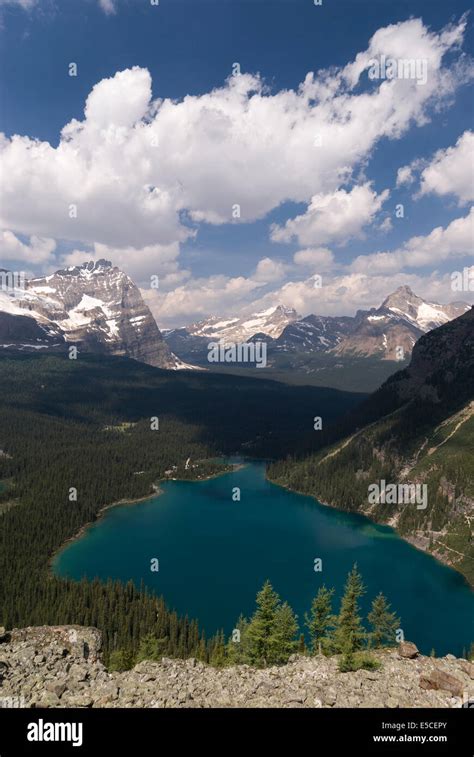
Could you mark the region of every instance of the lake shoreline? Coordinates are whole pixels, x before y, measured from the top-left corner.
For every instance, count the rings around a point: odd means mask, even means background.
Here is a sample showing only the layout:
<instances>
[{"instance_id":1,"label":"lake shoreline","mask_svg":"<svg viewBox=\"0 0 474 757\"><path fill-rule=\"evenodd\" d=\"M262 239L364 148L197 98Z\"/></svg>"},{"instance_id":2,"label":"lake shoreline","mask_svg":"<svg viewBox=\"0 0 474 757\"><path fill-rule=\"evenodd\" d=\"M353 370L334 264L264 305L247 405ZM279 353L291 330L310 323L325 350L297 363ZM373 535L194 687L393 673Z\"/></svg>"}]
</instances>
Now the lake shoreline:
<instances>
[{"instance_id":1,"label":"lake shoreline","mask_svg":"<svg viewBox=\"0 0 474 757\"><path fill-rule=\"evenodd\" d=\"M69 537L53 552L48 561L48 571L54 573L54 561L67 547L84 536L87 530L104 518L107 511L118 506L132 506L143 503L151 499L161 496L164 492L162 488L158 488L153 492L135 499L122 499L102 506L98 510L94 519L84 523L75 534ZM207 481L239 470L245 466L245 464L235 464L232 470L219 471L197 479L184 479L168 477L157 480L157 486L168 481L189 481L196 483Z\"/></svg>"},{"instance_id":2,"label":"lake shoreline","mask_svg":"<svg viewBox=\"0 0 474 757\"><path fill-rule=\"evenodd\" d=\"M317 496L303 492L297 490L273 480L266 475L267 480L271 483L293 493L309 497L321 505L343 513L363 516L373 523L379 525L391 528L397 536L414 548L423 553L428 555L441 564L455 571L462 576L467 586L474 592L474 585L462 571L443 557L440 553L425 549L417 535L405 534L401 533L395 526L385 523L376 520L366 513L362 512L356 512L345 510L330 503L320 500Z\"/></svg>"}]
</instances>

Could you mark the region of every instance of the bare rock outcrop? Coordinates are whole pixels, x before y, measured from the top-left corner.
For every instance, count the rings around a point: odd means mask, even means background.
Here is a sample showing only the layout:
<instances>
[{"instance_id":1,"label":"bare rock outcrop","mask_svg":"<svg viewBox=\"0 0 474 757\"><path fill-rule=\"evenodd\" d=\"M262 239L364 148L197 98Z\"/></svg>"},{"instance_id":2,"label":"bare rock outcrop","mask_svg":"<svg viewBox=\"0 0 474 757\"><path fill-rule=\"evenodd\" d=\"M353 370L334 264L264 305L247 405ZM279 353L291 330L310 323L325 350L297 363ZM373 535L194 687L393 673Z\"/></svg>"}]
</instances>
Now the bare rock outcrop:
<instances>
[{"instance_id":1,"label":"bare rock outcrop","mask_svg":"<svg viewBox=\"0 0 474 757\"><path fill-rule=\"evenodd\" d=\"M161 662L142 661L130 671L109 673L100 658L101 639L98 629L73 626L15 629L6 633L0 645L0 707L137 707L175 708L244 707L248 708L281 707L299 708L304 707L460 707L469 700L474 700L474 685L469 661L448 657L438 659L418 655L414 658L402 657L396 649L374 653L382 665L379 670L339 673L337 658L294 656L287 665L260 670L245 666L217 669L193 659L179 660L162 658Z\"/></svg>"}]
</instances>

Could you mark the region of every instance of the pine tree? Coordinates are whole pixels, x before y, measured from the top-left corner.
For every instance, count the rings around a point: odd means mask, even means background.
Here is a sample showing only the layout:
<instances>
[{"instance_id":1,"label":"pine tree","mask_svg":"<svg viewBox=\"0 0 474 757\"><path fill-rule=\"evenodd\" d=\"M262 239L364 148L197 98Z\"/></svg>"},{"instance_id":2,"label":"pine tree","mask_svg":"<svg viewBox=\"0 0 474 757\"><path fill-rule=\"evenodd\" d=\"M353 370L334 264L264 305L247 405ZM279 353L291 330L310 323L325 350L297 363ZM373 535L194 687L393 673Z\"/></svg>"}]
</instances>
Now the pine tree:
<instances>
[{"instance_id":1,"label":"pine tree","mask_svg":"<svg viewBox=\"0 0 474 757\"><path fill-rule=\"evenodd\" d=\"M336 619L332 610L332 598L334 594L334 589L327 589L324 584L319 590L312 603L310 613L305 613L305 620L309 631L311 643L311 647L313 654L321 651L327 654L331 652L333 645L332 635Z\"/></svg>"},{"instance_id":2,"label":"pine tree","mask_svg":"<svg viewBox=\"0 0 474 757\"><path fill-rule=\"evenodd\" d=\"M298 627L297 618L292 609L286 601L277 608L270 640L270 649L268 662L271 664L285 664L291 655L295 653L298 645L296 638L298 631Z\"/></svg>"},{"instance_id":3,"label":"pine tree","mask_svg":"<svg viewBox=\"0 0 474 757\"><path fill-rule=\"evenodd\" d=\"M372 603L371 610L368 615L368 620L371 626L372 630L369 637L372 645L376 648L385 645L393 645L395 641L395 637L396 631L400 624L400 620L395 613L390 611L390 605L383 594L379 593Z\"/></svg>"},{"instance_id":4,"label":"pine tree","mask_svg":"<svg viewBox=\"0 0 474 757\"><path fill-rule=\"evenodd\" d=\"M366 637L366 633L362 623L359 608L359 599L365 592L365 588L363 584L361 576L357 569L357 564L355 564L349 574L346 582L344 594L341 600L340 612L337 618L337 624L334 637L337 650L348 654L361 648Z\"/></svg>"},{"instance_id":5,"label":"pine tree","mask_svg":"<svg viewBox=\"0 0 474 757\"><path fill-rule=\"evenodd\" d=\"M121 671L128 670L134 665L133 657L130 651L121 649L112 651L110 655L109 660L108 671Z\"/></svg>"},{"instance_id":6,"label":"pine tree","mask_svg":"<svg viewBox=\"0 0 474 757\"><path fill-rule=\"evenodd\" d=\"M167 637L159 639L152 634L148 634L140 640L136 662L139 662L143 660L147 660L160 661L165 653L168 641Z\"/></svg>"},{"instance_id":7,"label":"pine tree","mask_svg":"<svg viewBox=\"0 0 474 757\"><path fill-rule=\"evenodd\" d=\"M248 623L247 619L241 614L238 620L227 643L226 651L227 663L231 665L247 664L249 662L248 645L247 633Z\"/></svg>"},{"instance_id":8,"label":"pine tree","mask_svg":"<svg viewBox=\"0 0 474 757\"><path fill-rule=\"evenodd\" d=\"M307 649L305 639L305 637L303 633L301 633L299 638L298 647L298 654L301 655L306 655L307 653Z\"/></svg>"},{"instance_id":9,"label":"pine tree","mask_svg":"<svg viewBox=\"0 0 474 757\"><path fill-rule=\"evenodd\" d=\"M210 664L216 667L220 667L224 666L226 659L226 650L225 639L223 631L219 631L215 636L213 640L211 640L211 646L209 654L209 660Z\"/></svg>"},{"instance_id":10,"label":"pine tree","mask_svg":"<svg viewBox=\"0 0 474 757\"><path fill-rule=\"evenodd\" d=\"M342 655L338 665L340 672L348 672L352 671L356 669L356 660L354 650L354 640L351 632L345 639L343 645L341 649Z\"/></svg>"},{"instance_id":11,"label":"pine tree","mask_svg":"<svg viewBox=\"0 0 474 757\"><path fill-rule=\"evenodd\" d=\"M251 664L260 665L264 666L271 663L272 641L272 634L274 630L276 613L280 603L280 599L277 593L273 589L269 581L267 580L258 594L256 600L257 608L249 623L246 634L248 642L248 647L249 657Z\"/></svg>"}]
</instances>

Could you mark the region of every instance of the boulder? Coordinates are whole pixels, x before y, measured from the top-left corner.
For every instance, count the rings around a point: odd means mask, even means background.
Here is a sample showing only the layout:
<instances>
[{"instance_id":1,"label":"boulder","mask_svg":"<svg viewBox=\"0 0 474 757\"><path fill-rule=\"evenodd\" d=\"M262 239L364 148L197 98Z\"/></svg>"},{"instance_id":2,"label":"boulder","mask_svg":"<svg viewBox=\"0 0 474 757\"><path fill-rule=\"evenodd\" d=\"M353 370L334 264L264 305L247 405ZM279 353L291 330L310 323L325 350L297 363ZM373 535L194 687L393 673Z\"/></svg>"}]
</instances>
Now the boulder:
<instances>
[{"instance_id":1,"label":"boulder","mask_svg":"<svg viewBox=\"0 0 474 757\"><path fill-rule=\"evenodd\" d=\"M463 671L472 679L474 679L474 664L466 660L464 660L460 662L460 666Z\"/></svg>"},{"instance_id":2,"label":"boulder","mask_svg":"<svg viewBox=\"0 0 474 757\"><path fill-rule=\"evenodd\" d=\"M442 690L450 692L454 697L462 697L465 688L463 682L458 679L454 676L440 669L435 669L422 675L421 674L419 684L422 689L427 689Z\"/></svg>"},{"instance_id":3,"label":"boulder","mask_svg":"<svg viewBox=\"0 0 474 757\"><path fill-rule=\"evenodd\" d=\"M37 648L47 647L52 644L56 644L74 657L79 657L93 663L100 659L101 643L101 634L98 629L91 627L84 627L73 625L67 626L45 626L29 627L22 629L14 629L10 635L12 643L27 642Z\"/></svg>"},{"instance_id":4,"label":"boulder","mask_svg":"<svg viewBox=\"0 0 474 757\"><path fill-rule=\"evenodd\" d=\"M408 641L400 642L398 649L398 656L402 658L413 659L419 655L419 651L414 643Z\"/></svg>"}]
</instances>

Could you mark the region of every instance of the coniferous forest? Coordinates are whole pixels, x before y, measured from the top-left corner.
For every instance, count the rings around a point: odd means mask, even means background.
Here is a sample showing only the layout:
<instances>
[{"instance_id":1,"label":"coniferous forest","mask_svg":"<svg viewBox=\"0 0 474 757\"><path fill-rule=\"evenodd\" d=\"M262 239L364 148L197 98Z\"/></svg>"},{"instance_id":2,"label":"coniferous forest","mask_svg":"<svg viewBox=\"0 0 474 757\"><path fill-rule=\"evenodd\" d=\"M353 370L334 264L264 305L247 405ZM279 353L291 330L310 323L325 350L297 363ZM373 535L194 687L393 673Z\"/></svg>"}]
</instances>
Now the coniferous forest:
<instances>
[{"instance_id":1,"label":"coniferous forest","mask_svg":"<svg viewBox=\"0 0 474 757\"><path fill-rule=\"evenodd\" d=\"M183 657L194 655L204 660L219 661L225 653L222 633L206 640L195 619L177 616L162 599L131 583L88 581L75 582L54 577L49 564L54 553L88 523L96 519L102 507L123 500L133 500L153 494L153 488L174 465L176 478L194 478L217 474L223 467L214 458L236 453L271 458L283 457L291 450L314 450L316 443L312 423L313 416L322 413L329 422L358 403L362 396L309 387L292 387L274 382L213 375L166 372L122 358L80 356L76 361L58 356L14 355L0 359L0 480L4 483L0 492L0 624L8 627L49 624L77 624L97 626L102 632L106 660L116 651L130 661L138 655L146 637L159 640L161 654ZM198 463L198 468L184 469L187 457ZM71 500L71 489L78 493Z\"/></svg>"}]
</instances>

